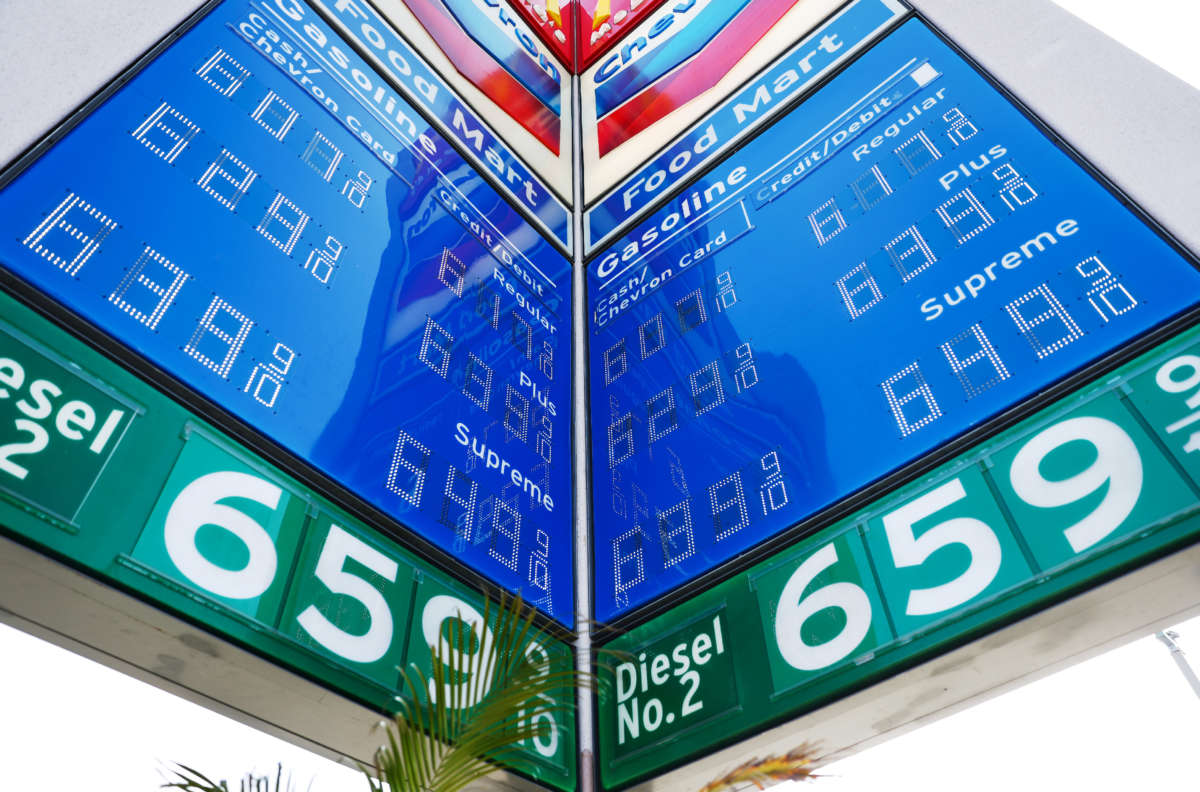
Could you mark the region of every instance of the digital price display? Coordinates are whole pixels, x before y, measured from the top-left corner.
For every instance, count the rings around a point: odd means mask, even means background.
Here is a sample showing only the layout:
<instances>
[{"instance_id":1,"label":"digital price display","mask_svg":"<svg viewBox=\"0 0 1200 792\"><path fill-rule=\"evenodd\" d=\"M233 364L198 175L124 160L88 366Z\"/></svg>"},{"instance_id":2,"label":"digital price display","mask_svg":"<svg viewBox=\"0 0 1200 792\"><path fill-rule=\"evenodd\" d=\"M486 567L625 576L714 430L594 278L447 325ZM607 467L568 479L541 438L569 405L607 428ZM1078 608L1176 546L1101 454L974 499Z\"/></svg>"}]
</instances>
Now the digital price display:
<instances>
[{"instance_id":1,"label":"digital price display","mask_svg":"<svg viewBox=\"0 0 1200 792\"><path fill-rule=\"evenodd\" d=\"M610 641L605 647L618 660L605 670L609 683L598 686L598 763L604 789L619 789L760 732L764 727L803 729L793 719L926 661L925 672L865 694L877 700L920 702L903 720L947 707L978 686L957 674L986 678L1001 664L1008 679L1047 662L1026 640L1006 645L994 635L970 653L973 663L949 657L934 665L932 658L1195 542L1200 533L1200 411L1200 328L1193 327L911 482ZM1041 631L1087 619L1073 602L1072 616L1042 621ZM1093 608L1118 608L1111 593L1091 599ZM859 719L860 734L871 730L866 719ZM1135 589L1125 578L1115 588ZM659 788L676 788L660 777Z\"/></svg>"},{"instance_id":2,"label":"digital price display","mask_svg":"<svg viewBox=\"0 0 1200 792\"><path fill-rule=\"evenodd\" d=\"M440 639L461 623L477 630L483 643L492 642L496 611L480 595L247 450L128 371L5 294L0 294L0 539L10 564L8 539L14 536L42 553L65 559L103 584L138 593L140 599L325 687L337 696L320 696L323 716L339 709L339 696L387 714L398 711L398 697L408 695L401 669L433 673L433 650L440 642L443 663L461 669L466 661ZM577 789L573 691L567 688L531 696L516 704L520 720L540 725L542 731L513 747L511 769L564 792ZM207 692L234 709L266 718L276 696L229 682L247 673L241 663L215 648L207 652L208 671L189 664L189 679L222 678ZM135 665L163 657L118 625L130 617L115 591L106 603L100 643ZM518 641L525 656L546 672L573 664L570 646L536 629ZM57 591L52 596L69 634L78 639L79 619ZM160 619L147 619L139 602L132 631L165 629ZM309 718L304 736L319 740L337 726L324 720L315 728ZM88 586L71 570L72 597L86 598ZM46 591L27 591L18 608L57 588L45 576ZM301 714L295 698L279 704ZM297 691L299 700L315 701L311 693Z\"/></svg>"},{"instance_id":3,"label":"digital price display","mask_svg":"<svg viewBox=\"0 0 1200 792\"><path fill-rule=\"evenodd\" d=\"M328 27L293 3L258 5L230 0L217 6L0 192L0 262L14 273L458 559L568 625L573 621L569 468L569 265Z\"/></svg>"},{"instance_id":4,"label":"digital price display","mask_svg":"<svg viewBox=\"0 0 1200 792\"><path fill-rule=\"evenodd\" d=\"M1200 293L1197 270L919 20L908 21L790 113L589 263L590 369L597 620L612 620L685 583L914 460L1197 303Z\"/></svg>"}]
</instances>

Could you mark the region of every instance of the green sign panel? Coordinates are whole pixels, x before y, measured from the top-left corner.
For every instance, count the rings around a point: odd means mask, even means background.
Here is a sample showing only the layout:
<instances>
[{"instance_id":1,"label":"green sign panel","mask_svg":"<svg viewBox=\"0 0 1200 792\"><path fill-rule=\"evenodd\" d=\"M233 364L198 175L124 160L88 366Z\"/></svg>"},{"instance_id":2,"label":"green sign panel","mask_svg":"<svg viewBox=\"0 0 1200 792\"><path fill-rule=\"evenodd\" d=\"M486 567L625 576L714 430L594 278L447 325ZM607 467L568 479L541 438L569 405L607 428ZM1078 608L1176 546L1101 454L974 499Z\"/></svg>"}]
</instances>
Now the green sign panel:
<instances>
[{"instance_id":1,"label":"green sign panel","mask_svg":"<svg viewBox=\"0 0 1200 792\"><path fill-rule=\"evenodd\" d=\"M264 656L381 711L393 710L402 668L413 664L429 672L430 649L460 618L476 627L484 642L491 639L480 594L460 585L247 451L135 377L6 296L0 297L0 451L0 529L138 594ZM573 702L574 691L563 690L563 700L530 700L520 717L547 726L525 748L519 770L540 783L568 792L576 788L575 724L559 707ZM540 662L572 662L568 645L546 637L524 647L527 655Z\"/></svg>"},{"instance_id":2,"label":"green sign panel","mask_svg":"<svg viewBox=\"0 0 1200 792\"><path fill-rule=\"evenodd\" d=\"M633 659L615 666L599 696L600 768L604 789L627 786L818 707L1196 539L1200 529L1200 331L1192 329L894 493L606 645ZM688 649L697 640L712 645L703 664Z\"/></svg>"},{"instance_id":3,"label":"green sign panel","mask_svg":"<svg viewBox=\"0 0 1200 792\"><path fill-rule=\"evenodd\" d=\"M93 483L105 468L140 408L111 386L79 369L10 326L0 322L0 491L70 526Z\"/></svg>"},{"instance_id":4,"label":"green sign panel","mask_svg":"<svg viewBox=\"0 0 1200 792\"><path fill-rule=\"evenodd\" d=\"M725 644L728 617L723 607L716 610L699 614L671 633L668 640L657 640L635 649L633 657L615 666L617 722L617 740L619 745L663 741L724 714L740 705L733 670L733 651Z\"/></svg>"}]
</instances>

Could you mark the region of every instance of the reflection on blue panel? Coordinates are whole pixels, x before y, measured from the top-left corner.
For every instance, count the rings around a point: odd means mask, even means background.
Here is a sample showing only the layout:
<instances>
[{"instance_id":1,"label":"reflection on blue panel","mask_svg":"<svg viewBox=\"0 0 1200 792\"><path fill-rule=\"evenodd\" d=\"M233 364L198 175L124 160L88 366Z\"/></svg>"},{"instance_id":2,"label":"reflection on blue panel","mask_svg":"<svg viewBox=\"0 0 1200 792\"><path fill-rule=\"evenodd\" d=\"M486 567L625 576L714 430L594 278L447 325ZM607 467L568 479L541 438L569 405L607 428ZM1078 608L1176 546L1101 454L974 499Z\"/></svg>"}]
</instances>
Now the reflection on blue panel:
<instances>
[{"instance_id":1,"label":"reflection on blue panel","mask_svg":"<svg viewBox=\"0 0 1200 792\"><path fill-rule=\"evenodd\" d=\"M210 14L0 193L0 260L14 272L470 566L570 625L573 619L569 472L570 268L448 145L312 15L302 37L268 7L229 0Z\"/></svg>"},{"instance_id":2,"label":"reflection on blue panel","mask_svg":"<svg viewBox=\"0 0 1200 792\"><path fill-rule=\"evenodd\" d=\"M610 620L660 596L941 445L1198 302L1200 281L1194 268L1073 161L919 21L909 21L798 108L594 260L589 269L591 411L593 450L597 619Z\"/></svg>"}]
</instances>

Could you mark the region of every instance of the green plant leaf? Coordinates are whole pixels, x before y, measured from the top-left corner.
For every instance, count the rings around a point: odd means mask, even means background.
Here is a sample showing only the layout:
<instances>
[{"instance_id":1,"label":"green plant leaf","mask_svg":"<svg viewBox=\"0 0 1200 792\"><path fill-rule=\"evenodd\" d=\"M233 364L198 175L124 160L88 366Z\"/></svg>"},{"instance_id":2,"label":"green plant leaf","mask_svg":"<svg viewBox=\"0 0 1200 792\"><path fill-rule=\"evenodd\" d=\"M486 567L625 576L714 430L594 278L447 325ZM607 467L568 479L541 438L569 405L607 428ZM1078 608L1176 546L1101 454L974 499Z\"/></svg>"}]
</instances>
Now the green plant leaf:
<instances>
[{"instance_id":1,"label":"green plant leaf","mask_svg":"<svg viewBox=\"0 0 1200 792\"><path fill-rule=\"evenodd\" d=\"M401 674L403 695L395 721L388 725L387 741L376 756L377 768L372 782L376 791L385 783L395 792L455 792L502 767L512 767L528 749L524 746L535 737L544 737L544 718L574 712L574 690L592 685L595 676L575 669L571 657L555 658L543 649L535 652L545 639L533 625L533 613L519 597L502 596L498 605L486 602L482 619L488 633L479 634L460 619L431 651L431 672L427 678L418 668L405 669ZM530 716L531 702L546 715Z\"/></svg>"}]
</instances>

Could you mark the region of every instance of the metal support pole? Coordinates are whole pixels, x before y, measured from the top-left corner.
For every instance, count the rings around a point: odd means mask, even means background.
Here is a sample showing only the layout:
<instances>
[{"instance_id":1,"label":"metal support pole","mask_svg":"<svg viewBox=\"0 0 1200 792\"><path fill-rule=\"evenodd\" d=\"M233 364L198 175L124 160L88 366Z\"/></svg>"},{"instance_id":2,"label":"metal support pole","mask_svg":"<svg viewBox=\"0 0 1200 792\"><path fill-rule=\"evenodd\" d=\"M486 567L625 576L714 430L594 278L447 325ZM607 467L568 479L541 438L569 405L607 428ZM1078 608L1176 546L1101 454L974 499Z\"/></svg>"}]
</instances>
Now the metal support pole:
<instances>
[{"instance_id":1,"label":"metal support pole","mask_svg":"<svg viewBox=\"0 0 1200 792\"><path fill-rule=\"evenodd\" d=\"M1200 680L1188 662L1183 651L1175 641L1179 636L1173 631L1161 631L1156 633L1156 637L1168 647L1175 662L1197 696L1200 697Z\"/></svg>"},{"instance_id":2,"label":"metal support pole","mask_svg":"<svg viewBox=\"0 0 1200 792\"><path fill-rule=\"evenodd\" d=\"M588 332L585 293L585 271L583 263L583 193L581 107L581 80L576 75L572 80L572 105L575 122L572 139L573 151L573 232L572 281L573 285L572 316L574 333L573 344L573 467L575 494L574 535L576 590L576 639L575 644L577 668L585 673L593 671L592 623L591 517L589 494L589 454L587 351L586 341ZM579 792L595 792L595 749L593 690L580 689L577 699L577 737L579 753Z\"/></svg>"}]
</instances>

